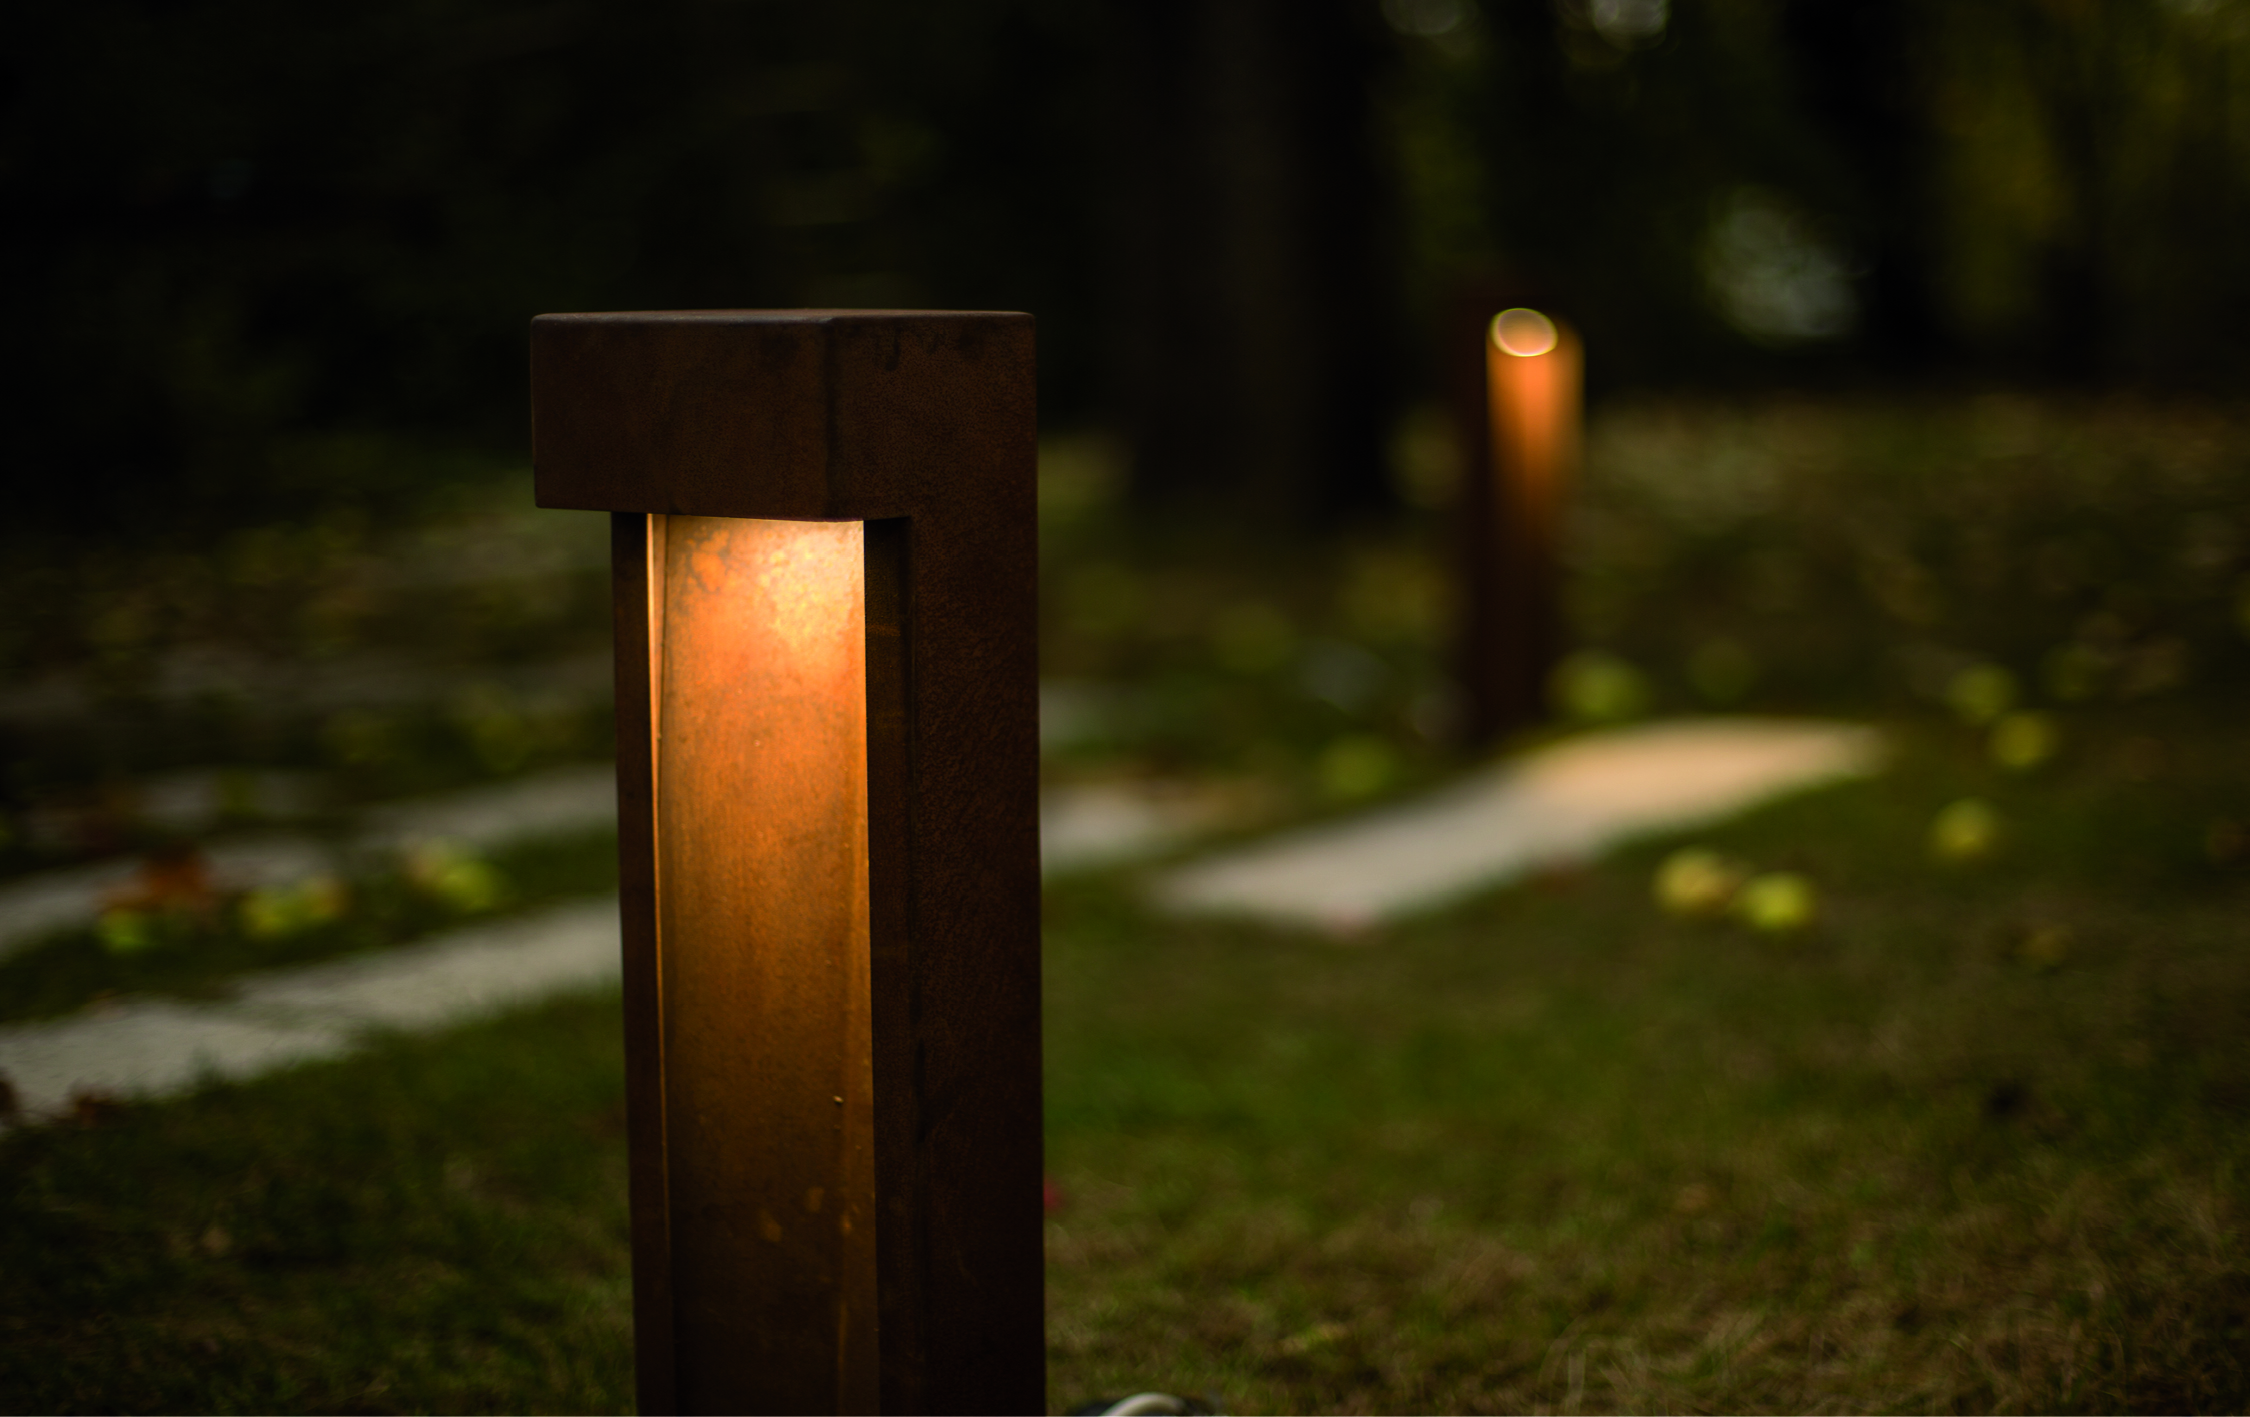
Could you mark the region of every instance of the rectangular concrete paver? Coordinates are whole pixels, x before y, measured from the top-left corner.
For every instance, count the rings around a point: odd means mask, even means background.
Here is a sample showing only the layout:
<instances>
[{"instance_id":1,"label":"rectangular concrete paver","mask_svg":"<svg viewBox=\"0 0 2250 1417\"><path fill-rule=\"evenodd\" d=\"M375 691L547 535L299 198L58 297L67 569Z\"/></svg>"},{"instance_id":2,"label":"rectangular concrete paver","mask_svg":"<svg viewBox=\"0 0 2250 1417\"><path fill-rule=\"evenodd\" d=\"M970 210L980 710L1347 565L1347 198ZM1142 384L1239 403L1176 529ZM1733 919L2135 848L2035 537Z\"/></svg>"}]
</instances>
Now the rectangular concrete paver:
<instances>
[{"instance_id":1,"label":"rectangular concrete paver","mask_svg":"<svg viewBox=\"0 0 2250 1417\"><path fill-rule=\"evenodd\" d=\"M1322 824L1179 867L1153 882L1154 899L1175 911L1235 915L1332 930L1352 930L1433 906L1526 874L1580 861L1625 840L1718 819L1779 795L1876 769L1880 745L1872 730L1856 725L1782 720L1712 719L1661 723L1583 735L1494 766L1423 797L1337 822Z\"/></svg>"},{"instance_id":2,"label":"rectangular concrete paver","mask_svg":"<svg viewBox=\"0 0 2250 1417\"><path fill-rule=\"evenodd\" d=\"M242 1079L291 1064L344 1055L375 1029L420 1030L466 1021L568 989L606 986L619 972L618 905L611 895L452 932L380 954L240 976L232 997L208 1004L145 997L61 1019L0 1027L0 1072L16 1089L18 1103L32 1118L59 1113L81 1091L147 1099L186 1092L208 1079Z\"/></svg>"},{"instance_id":3,"label":"rectangular concrete paver","mask_svg":"<svg viewBox=\"0 0 2250 1417\"><path fill-rule=\"evenodd\" d=\"M560 768L506 783L383 806L369 812L363 826L364 840L376 846L408 846L419 842L440 840L485 851L529 836L581 832L616 826L616 775L613 763L596 763Z\"/></svg>"}]
</instances>

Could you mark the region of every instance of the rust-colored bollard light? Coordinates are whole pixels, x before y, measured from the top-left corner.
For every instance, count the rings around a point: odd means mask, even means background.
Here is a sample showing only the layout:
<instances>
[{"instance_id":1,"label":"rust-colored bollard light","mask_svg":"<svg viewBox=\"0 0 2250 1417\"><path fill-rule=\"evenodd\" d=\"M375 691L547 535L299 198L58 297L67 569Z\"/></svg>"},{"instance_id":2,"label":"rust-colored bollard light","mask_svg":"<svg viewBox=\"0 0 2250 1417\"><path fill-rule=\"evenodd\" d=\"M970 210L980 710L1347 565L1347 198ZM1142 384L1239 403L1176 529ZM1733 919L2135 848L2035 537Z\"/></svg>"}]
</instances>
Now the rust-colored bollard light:
<instances>
[{"instance_id":1,"label":"rust-colored bollard light","mask_svg":"<svg viewBox=\"0 0 2250 1417\"><path fill-rule=\"evenodd\" d=\"M1463 597L1460 660L1466 739L1477 744L1544 718L1547 681L1558 660L1561 638L1557 548L1561 508L1578 461L1582 418L1582 355L1576 338L1562 323L1532 309L1506 309L1486 323L1483 344L1484 406L1489 464L1468 467L1463 503Z\"/></svg>"},{"instance_id":2,"label":"rust-colored bollard light","mask_svg":"<svg viewBox=\"0 0 2250 1417\"><path fill-rule=\"evenodd\" d=\"M531 324L534 455L539 505L612 513L623 932L638 1396L643 1412L1035 1411L1044 1407L1035 632L1035 433L1032 319L1018 313L722 311L541 316Z\"/></svg>"}]
</instances>

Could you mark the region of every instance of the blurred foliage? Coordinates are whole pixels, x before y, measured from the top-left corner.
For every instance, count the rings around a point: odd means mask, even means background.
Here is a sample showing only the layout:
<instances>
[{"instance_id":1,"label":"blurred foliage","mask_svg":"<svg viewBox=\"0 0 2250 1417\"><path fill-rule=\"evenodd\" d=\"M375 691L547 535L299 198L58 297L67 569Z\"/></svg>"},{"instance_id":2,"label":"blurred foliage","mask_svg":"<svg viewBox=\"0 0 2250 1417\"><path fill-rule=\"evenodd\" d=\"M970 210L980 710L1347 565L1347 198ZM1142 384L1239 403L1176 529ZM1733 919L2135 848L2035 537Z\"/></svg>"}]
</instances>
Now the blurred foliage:
<instances>
[{"instance_id":1,"label":"blurred foliage","mask_svg":"<svg viewBox=\"0 0 2250 1417\"><path fill-rule=\"evenodd\" d=\"M2240 692L2250 666L2250 422L2225 406L2122 396L2080 401L1994 393L1974 396L1793 396L1738 404L1671 397L1616 398L1595 414L1564 522L1562 593L1570 647L1547 686L1556 727L1617 723L1653 713L1898 713L1947 720L1999 771L2030 776L2077 751L2082 720L2125 707ZM1049 713L1049 775L1205 775L1256 785L1270 813L1332 808L1429 783L1459 763L1458 701L1447 671L1458 616L1442 485L1414 517L1314 540L1245 544L1221 525L1133 513L1115 449L1102 439L1055 439L1042 450L1043 673L1070 692ZM1398 449L1404 484L1446 459L1418 438Z\"/></svg>"},{"instance_id":2,"label":"blurred foliage","mask_svg":"<svg viewBox=\"0 0 2250 1417\"><path fill-rule=\"evenodd\" d=\"M179 539L344 503L384 510L420 487L501 473L521 457L524 320L548 309L814 305L1027 308L1041 316L1043 403L1051 420L1113 423L1147 444L1136 487L1209 485L1365 510L1374 446L1446 301L1468 290L1553 305L1585 327L1597 390L1887 371L2220 382L2243 372L2237 330L2250 312L2250 15L2238 0L2009 0L1967 7L1918 0L1212 0L1139 8L1114 0L656 0L422 0L386 7L287 6L268 0L95 0L10 9L0 25L0 252L11 266L0 380L12 435L11 531L130 528Z\"/></svg>"},{"instance_id":3,"label":"blurred foliage","mask_svg":"<svg viewBox=\"0 0 2250 1417\"><path fill-rule=\"evenodd\" d=\"M1305 809L1340 808L1434 778L1447 765L1450 698L1442 670L1448 608L1442 574L1415 539L1396 530L1346 529L1316 539L1274 538L1245 543L1224 523L1136 513L1125 501L1125 459L1114 441L1063 437L1043 444L1041 456L1042 680L1062 693L1044 710L1045 759L1049 777L1180 774L1232 783L1243 790L1231 817L1242 824Z\"/></svg>"},{"instance_id":4,"label":"blurred foliage","mask_svg":"<svg viewBox=\"0 0 2250 1417\"><path fill-rule=\"evenodd\" d=\"M1879 370L1918 375L1968 369L2028 376L2225 384L2244 368L2237 331L2250 302L2250 11L2233 0L2014 0L1969 6L1901 0L1385 0L1406 55L1386 100L1409 200L1415 276L1425 306L1477 273L1584 324L1597 387Z\"/></svg>"},{"instance_id":5,"label":"blurred foliage","mask_svg":"<svg viewBox=\"0 0 2250 1417\"><path fill-rule=\"evenodd\" d=\"M438 0L383 7L292 6L265 0L98 1L12 8L0 23L5 105L0 122L0 251L18 276L5 296L13 519L164 527L190 509L205 523L252 519L473 473L451 449L520 451L524 421L524 323L540 310L795 305L1073 306L1071 254L1088 244L1066 180L1079 136L1071 5L1018 4L546 3ZM1070 321L1047 328L1050 393L1069 399Z\"/></svg>"},{"instance_id":6,"label":"blurred foliage","mask_svg":"<svg viewBox=\"0 0 2250 1417\"><path fill-rule=\"evenodd\" d=\"M1569 604L1578 637L1649 668L1670 706L1751 701L1791 706L1943 705L1970 723L1997 728L2020 699L2059 708L2158 697L2198 684L2239 684L2250 665L2250 622L2240 610L2250 579L2250 428L2234 410L2120 398L2072 404L1996 395L1967 399L1793 401L1735 410L1662 401L1616 407L1594 423L1569 542ZM2007 728L1994 751L2032 763L2046 754L2052 726L2030 718ZM1714 675L1728 667L1746 681L1739 695Z\"/></svg>"}]
</instances>

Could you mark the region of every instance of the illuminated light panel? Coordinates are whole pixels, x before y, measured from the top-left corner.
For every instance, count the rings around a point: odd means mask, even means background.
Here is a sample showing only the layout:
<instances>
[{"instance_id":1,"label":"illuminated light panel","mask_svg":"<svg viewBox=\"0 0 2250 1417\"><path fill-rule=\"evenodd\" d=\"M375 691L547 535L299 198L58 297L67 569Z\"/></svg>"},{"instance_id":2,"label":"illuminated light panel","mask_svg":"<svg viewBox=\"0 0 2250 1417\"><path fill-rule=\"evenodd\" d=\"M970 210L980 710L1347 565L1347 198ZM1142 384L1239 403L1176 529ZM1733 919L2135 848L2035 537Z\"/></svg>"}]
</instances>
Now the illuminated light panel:
<instances>
[{"instance_id":1,"label":"illuminated light panel","mask_svg":"<svg viewBox=\"0 0 2250 1417\"><path fill-rule=\"evenodd\" d=\"M682 1396L693 1407L720 1403L723 1394L762 1390L795 1410L873 1410L875 1395L875 1185L872 1127L866 628L863 524L669 516L650 518L655 705L660 961L666 1012L665 1112L676 1143L668 1182L675 1211L740 1214L743 1223L672 1250ZM833 1345L833 1363L805 1364L794 1350ZM784 1372L807 1379L804 1391L773 1391Z\"/></svg>"}]
</instances>

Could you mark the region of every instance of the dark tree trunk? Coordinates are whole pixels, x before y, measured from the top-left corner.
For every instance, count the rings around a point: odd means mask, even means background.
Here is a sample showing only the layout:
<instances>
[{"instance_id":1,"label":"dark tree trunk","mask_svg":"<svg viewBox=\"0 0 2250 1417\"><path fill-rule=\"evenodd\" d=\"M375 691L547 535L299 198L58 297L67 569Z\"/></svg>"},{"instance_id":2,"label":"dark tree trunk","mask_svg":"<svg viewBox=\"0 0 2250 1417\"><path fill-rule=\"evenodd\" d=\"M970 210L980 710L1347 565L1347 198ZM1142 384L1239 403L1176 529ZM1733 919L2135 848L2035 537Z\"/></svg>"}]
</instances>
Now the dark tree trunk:
<instances>
[{"instance_id":1,"label":"dark tree trunk","mask_svg":"<svg viewBox=\"0 0 2250 1417\"><path fill-rule=\"evenodd\" d=\"M1931 214L1923 188L1935 138L1925 116L1927 97L1919 90L1915 46L1929 25L1907 0L1792 0L1783 11L1784 32L1797 73L1798 101L1843 157L1851 186L1852 216L1862 239L1873 238L1864 293L1863 343L1879 367L1898 372L1922 370L1952 354L1932 288Z\"/></svg>"},{"instance_id":2,"label":"dark tree trunk","mask_svg":"<svg viewBox=\"0 0 2250 1417\"><path fill-rule=\"evenodd\" d=\"M1396 382L1385 245L1389 208L1372 125L1372 88L1386 42L1373 8L1338 0L1141 0L1112 10L1110 242L1115 405L1134 451L1134 490L1146 500L1241 503L1317 520L1381 505L1389 498L1380 455Z\"/></svg>"}]
</instances>

